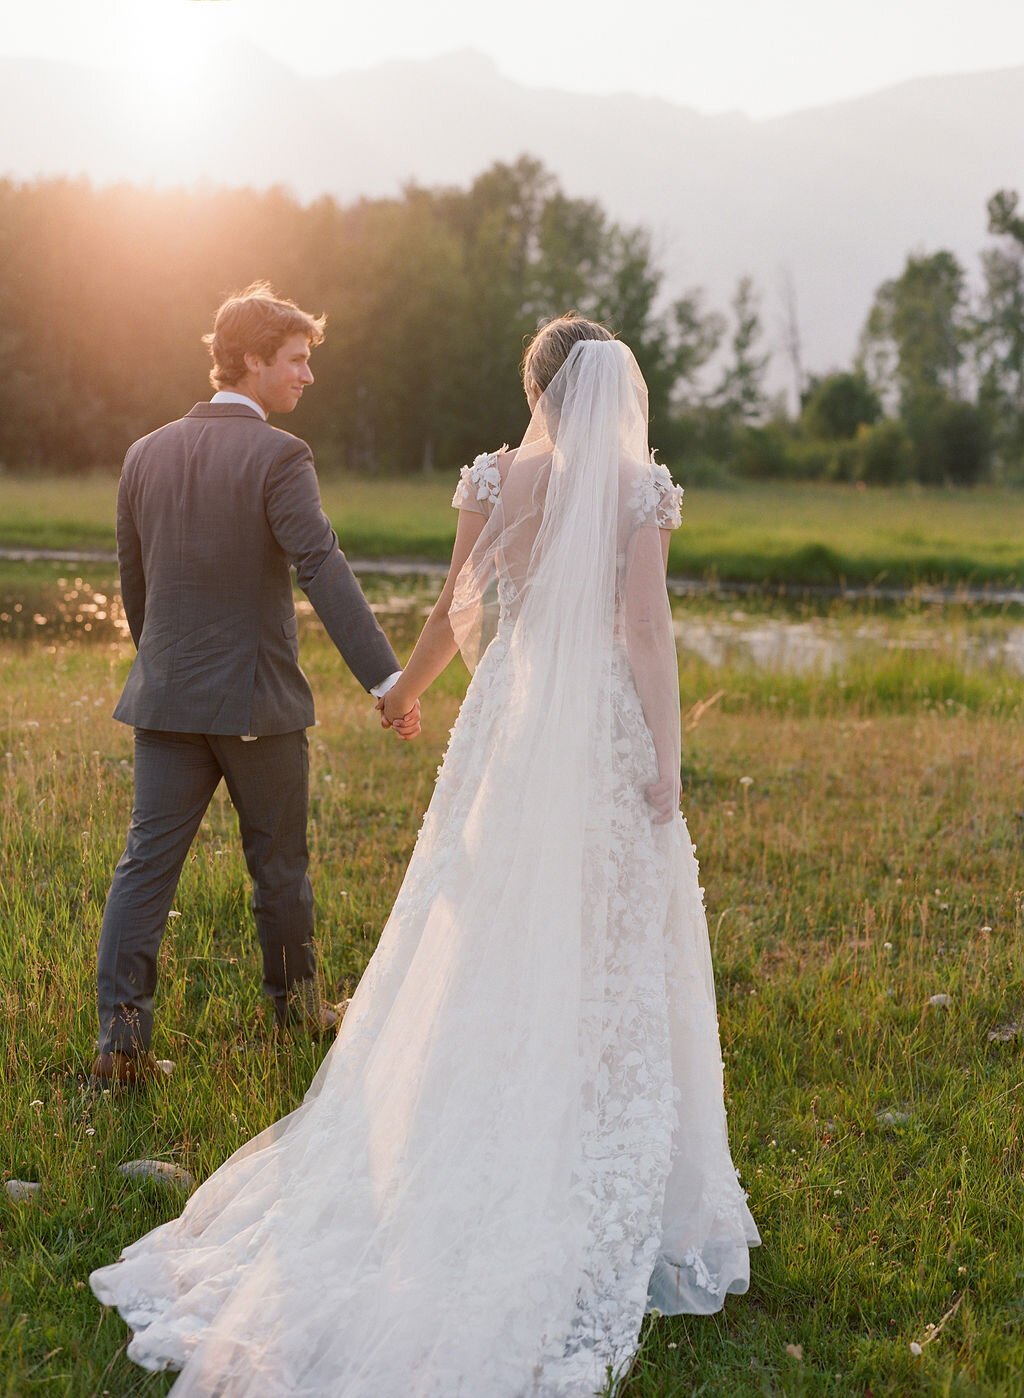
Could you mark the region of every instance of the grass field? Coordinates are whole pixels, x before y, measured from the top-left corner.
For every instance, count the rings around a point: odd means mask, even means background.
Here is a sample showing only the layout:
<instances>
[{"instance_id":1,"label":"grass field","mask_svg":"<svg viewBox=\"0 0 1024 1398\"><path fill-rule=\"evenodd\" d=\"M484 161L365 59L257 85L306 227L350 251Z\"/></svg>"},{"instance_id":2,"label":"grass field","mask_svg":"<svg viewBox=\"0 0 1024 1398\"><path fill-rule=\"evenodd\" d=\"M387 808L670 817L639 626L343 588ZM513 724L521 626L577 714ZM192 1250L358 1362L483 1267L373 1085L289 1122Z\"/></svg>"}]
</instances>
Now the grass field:
<instances>
[{"instance_id":1,"label":"grass field","mask_svg":"<svg viewBox=\"0 0 1024 1398\"><path fill-rule=\"evenodd\" d=\"M624 1398L756 1395L995 1395L1024 1393L1024 1127L1021 1037L989 1040L998 1025L1024 1025L1021 684L996 671L966 675L942 652L851 667L839 675L788 675L682 660L684 708L725 690L684 741L685 808L701 856L715 958L733 1150L765 1243L752 1257L752 1291L717 1316L651 1322ZM156 1050L179 1065L165 1090L138 1101L89 1100L74 1083L92 1052L92 960L108 882L130 806L130 734L108 719L131 655L121 640L0 643L0 916L3 1167L9 1176L43 1182L40 1200L15 1206L0 1196L0 1393L122 1397L166 1393L170 1377L143 1375L124 1359L125 1326L98 1306L84 1283L89 1270L181 1206L156 1185L123 1180L115 1165L141 1155L177 1161L202 1179L241 1141L298 1103L320 1055L310 1044L276 1045L262 1015L247 886L230 805L218 796L188 862L162 955ZM350 990L364 968L401 878L466 679L456 664L427 699L423 739L403 746L378 730L362 695L314 623L304 624L303 659L316 689L321 726L312 732L312 840L322 963L332 990ZM404 647L412 637L413 613L388 623Z\"/></svg>"},{"instance_id":2,"label":"grass field","mask_svg":"<svg viewBox=\"0 0 1024 1398\"><path fill-rule=\"evenodd\" d=\"M911 586L919 582L1024 584L1024 492L996 489L971 491L863 490L840 486L769 484L728 490L693 488L684 501L685 526L673 538L670 567L676 574L745 582ZM351 557L409 556L443 561L449 556L456 518L450 502L455 476L405 481L325 481L324 505ZM112 549L115 483L111 478L28 480L0 477L0 547Z\"/></svg>"}]
</instances>

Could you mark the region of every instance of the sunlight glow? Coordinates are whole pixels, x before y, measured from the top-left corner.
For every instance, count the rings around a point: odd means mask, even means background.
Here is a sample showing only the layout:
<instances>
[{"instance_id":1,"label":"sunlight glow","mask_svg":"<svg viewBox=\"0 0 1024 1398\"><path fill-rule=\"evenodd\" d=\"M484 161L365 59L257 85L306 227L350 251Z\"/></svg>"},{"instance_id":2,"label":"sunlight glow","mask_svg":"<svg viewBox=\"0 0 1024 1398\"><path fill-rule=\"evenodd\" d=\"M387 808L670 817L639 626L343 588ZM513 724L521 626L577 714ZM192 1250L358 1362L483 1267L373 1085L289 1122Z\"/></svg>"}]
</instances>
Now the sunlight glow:
<instances>
[{"instance_id":1,"label":"sunlight glow","mask_svg":"<svg viewBox=\"0 0 1024 1398\"><path fill-rule=\"evenodd\" d=\"M188 94L199 82L216 38L209 21L213 12L209 4L182 4L180 0L146 0L145 4L128 6L123 16L121 55L124 65L154 83L160 94Z\"/></svg>"}]
</instances>

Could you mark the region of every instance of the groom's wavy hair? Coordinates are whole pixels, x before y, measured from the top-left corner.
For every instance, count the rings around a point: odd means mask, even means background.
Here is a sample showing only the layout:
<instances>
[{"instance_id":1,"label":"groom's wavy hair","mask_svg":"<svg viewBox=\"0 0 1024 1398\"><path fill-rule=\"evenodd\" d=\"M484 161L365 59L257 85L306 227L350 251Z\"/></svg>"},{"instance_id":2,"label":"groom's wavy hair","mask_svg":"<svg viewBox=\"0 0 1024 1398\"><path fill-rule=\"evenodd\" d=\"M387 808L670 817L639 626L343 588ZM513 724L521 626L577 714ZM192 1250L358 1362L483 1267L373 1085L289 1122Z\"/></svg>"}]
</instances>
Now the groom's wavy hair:
<instances>
[{"instance_id":1,"label":"groom's wavy hair","mask_svg":"<svg viewBox=\"0 0 1024 1398\"><path fill-rule=\"evenodd\" d=\"M573 309L542 323L526 347L522 363L522 374L524 387L531 378L542 392L547 388L576 343L585 340L612 340L616 335L601 323L584 318Z\"/></svg>"},{"instance_id":2,"label":"groom's wavy hair","mask_svg":"<svg viewBox=\"0 0 1024 1398\"><path fill-rule=\"evenodd\" d=\"M247 353L256 354L266 363L270 363L285 340L296 334L304 335L312 349L324 341L326 315L315 316L300 309L293 301L277 297L268 281L259 281L225 299L216 313L213 331L201 337L213 359L210 380L215 389L226 389L239 382L246 373L245 357Z\"/></svg>"}]
</instances>

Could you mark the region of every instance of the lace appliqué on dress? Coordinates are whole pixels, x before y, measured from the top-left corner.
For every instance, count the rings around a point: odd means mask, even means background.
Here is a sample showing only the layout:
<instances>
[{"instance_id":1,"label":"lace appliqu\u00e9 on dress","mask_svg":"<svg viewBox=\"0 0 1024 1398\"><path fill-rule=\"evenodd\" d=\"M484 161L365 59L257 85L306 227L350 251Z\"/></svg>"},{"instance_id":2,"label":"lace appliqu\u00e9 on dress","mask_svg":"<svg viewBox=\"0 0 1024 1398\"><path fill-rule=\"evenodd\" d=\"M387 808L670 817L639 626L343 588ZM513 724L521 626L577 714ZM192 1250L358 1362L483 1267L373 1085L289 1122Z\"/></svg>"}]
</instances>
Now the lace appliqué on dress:
<instances>
[{"instance_id":1,"label":"lace appliqu\u00e9 on dress","mask_svg":"<svg viewBox=\"0 0 1024 1398\"><path fill-rule=\"evenodd\" d=\"M454 508L470 508L485 512L497 503L500 492L501 480L497 465L498 457L509 449L506 443L496 452L479 454L471 464L461 467L460 478L451 503Z\"/></svg>"},{"instance_id":2,"label":"lace appliqu\u00e9 on dress","mask_svg":"<svg viewBox=\"0 0 1024 1398\"><path fill-rule=\"evenodd\" d=\"M653 513L658 527L665 529L675 529L681 525L681 505L684 492L682 487L674 484L667 467L655 459L655 452L652 448L649 473L640 479L635 489L632 505L638 523L645 523Z\"/></svg>"}]
</instances>

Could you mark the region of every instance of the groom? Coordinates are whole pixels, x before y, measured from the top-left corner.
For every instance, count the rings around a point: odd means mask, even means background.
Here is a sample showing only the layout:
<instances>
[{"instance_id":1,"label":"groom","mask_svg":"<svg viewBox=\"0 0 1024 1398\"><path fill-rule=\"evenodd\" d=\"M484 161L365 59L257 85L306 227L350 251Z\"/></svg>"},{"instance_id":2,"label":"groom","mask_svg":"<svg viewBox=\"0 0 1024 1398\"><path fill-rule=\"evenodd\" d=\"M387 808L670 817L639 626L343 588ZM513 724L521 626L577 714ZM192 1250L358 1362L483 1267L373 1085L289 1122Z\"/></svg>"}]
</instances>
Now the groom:
<instances>
[{"instance_id":1,"label":"groom","mask_svg":"<svg viewBox=\"0 0 1024 1398\"><path fill-rule=\"evenodd\" d=\"M160 1071L150 1049L158 951L186 854L222 777L237 810L263 959L263 982L279 1025L297 1024L319 1034L335 1030L340 1014L321 1000L313 944L313 898L307 870L308 728L315 720L312 693L300 667L289 564L352 673L378 699L396 682L401 667L348 566L322 508L311 451L304 442L268 424L268 415L292 412L313 380L309 353L324 339L324 317L314 318L260 282L222 304L206 342L212 357L213 399L131 445L125 460L117 501L117 540L123 602L137 653L114 717L135 727L134 801L127 843L107 898L98 952L99 1050L90 1074L96 1085L136 1084ZM403 739L419 732L419 705L393 726Z\"/></svg>"}]
</instances>

